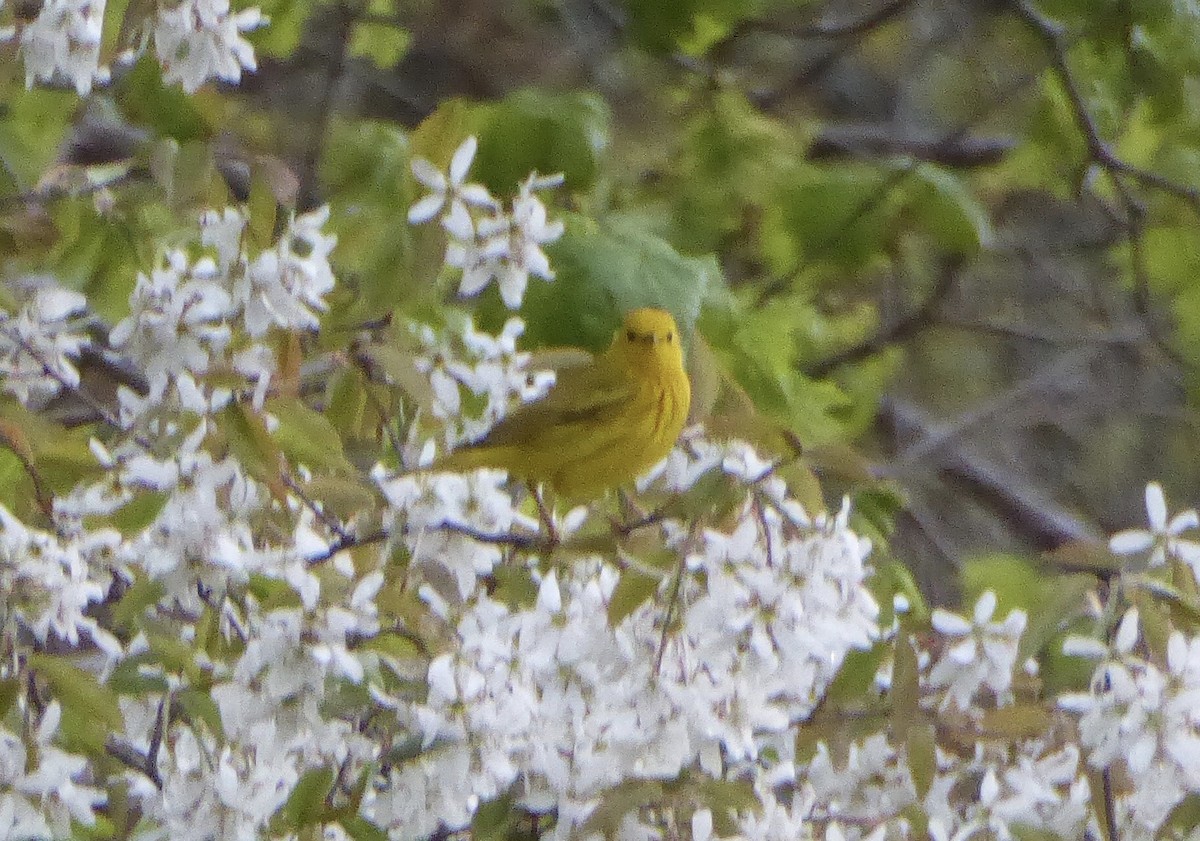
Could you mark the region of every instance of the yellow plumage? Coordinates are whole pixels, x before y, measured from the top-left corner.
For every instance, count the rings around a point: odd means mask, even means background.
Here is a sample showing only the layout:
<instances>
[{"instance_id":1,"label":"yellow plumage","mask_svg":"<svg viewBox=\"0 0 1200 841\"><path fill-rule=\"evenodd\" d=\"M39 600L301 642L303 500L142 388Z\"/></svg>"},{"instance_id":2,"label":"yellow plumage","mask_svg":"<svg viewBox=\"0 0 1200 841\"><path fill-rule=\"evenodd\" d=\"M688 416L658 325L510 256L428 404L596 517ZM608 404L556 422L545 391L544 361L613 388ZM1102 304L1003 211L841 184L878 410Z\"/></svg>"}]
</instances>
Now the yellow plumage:
<instances>
[{"instance_id":1,"label":"yellow plumage","mask_svg":"<svg viewBox=\"0 0 1200 841\"><path fill-rule=\"evenodd\" d=\"M499 422L482 439L459 448L434 465L434 469L459 471L481 468L501 468L522 479L547 485L566 498L587 498L637 477L668 454L685 424L690 404L690 385L684 366L679 333L672 315L659 309L645 308L629 311L608 350L585 365L559 372L555 385L544 398L522 405Z\"/></svg>"}]
</instances>

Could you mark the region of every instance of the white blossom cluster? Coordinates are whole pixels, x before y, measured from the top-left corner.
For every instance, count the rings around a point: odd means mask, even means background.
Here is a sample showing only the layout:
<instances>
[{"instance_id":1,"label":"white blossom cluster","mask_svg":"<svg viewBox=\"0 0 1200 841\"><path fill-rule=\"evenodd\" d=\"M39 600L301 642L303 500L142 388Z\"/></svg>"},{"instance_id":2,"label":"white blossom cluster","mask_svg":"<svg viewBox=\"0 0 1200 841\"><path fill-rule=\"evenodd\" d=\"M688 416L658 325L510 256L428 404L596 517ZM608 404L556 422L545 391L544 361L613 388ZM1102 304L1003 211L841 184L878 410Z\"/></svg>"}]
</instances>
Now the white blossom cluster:
<instances>
[{"instance_id":1,"label":"white blossom cluster","mask_svg":"<svg viewBox=\"0 0 1200 841\"><path fill-rule=\"evenodd\" d=\"M469 320L461 334L453 331L436 331L427 325L414 325L421 351L416 360L416 369L428 380L432 395L431 413L439 425L442 443L447 446L479 437L504 416L513 400L524 402L541 397L554 382L554 372L529 370L531 354L517 350L516 343L524 331L524 321L513 316L507 320L499 335L493 336L477 329ZM464 397L471 399L483 398L482 409L475 413L466 409ZM433 456L422 441L418 448L418 458Z\"/></svg>"},{"instance_id":2,"label":"white blossom cluster","mask_svg":"<svg viewBox=\"0 0 1200 841\"><path fill-rule=\"evenodd\" d=\"M0 837L13 839L63 837L70 836L72 820L88 827L95 827L98 809L104 805L106 797L103 791L87 783L89 768L86 758L62 750L55 742L62 719L62 706L53 700L40 715L29 746L17 735L0 726Z\"/></svg>"},{"instance_id":3,"label":"white blossom cluster","mask_svg":"<svg viewBox=\"0 0 1200 841\"><path fill-rule=\"evenodd\" d=\"M562 175L540 176L533 172L521 186L508 211L483 185L465 181L478 146L474 136L467 138L454 153L447 173L443 173L427 160L416 157L411 164L414 178L430 191L410 208L408 218L411 224L425 223L438 216L447 235L446 265L462 271L458 294L463 297L475 296L494 280L507 307L515 310L521 305L530 274L548 281L555 277L542 246L558 239L565 229L561 221L549 221L546 207L536 195L537 191L562 184Z\"/></svg>"},{"instance_id":4,"label":"white blossom cluster","mask_svg":"<svg viewBox=\"0 0 1200 841\"><path fill-rule=\"evenodd\" d=\"M72 361L89 342L87 336L75 330L70 320L87 306L84 295L54 286L42 286L15 316L0 310L0 386L26 405L35 404L58 393L63 388L73 388L79 384L79 374Z\"/></svg>"},{"instance_id":5,"label":"white blossom cluster","mask_svg":"<svg viewBox=\"0 0 1200 841\"><path fill-rule=\"evenodd\" d=\"M664 542L678 557L676 574L663 577L655 596L614 624L608 617L622 574L610 561L596 557L533 576L540 581L534 605L516 609L492 597L483 585L495 556L476 550L473 569L463 569L444 541L427 555L425 564L440 564L459 586L449 595L428 584L420 590L431 610L456 629L450 649L434 657L428 668L429 695L418 703L383 698L418 733L426 750L415 760L394 768L369 808L371 819L400 837L420 837L440 826L466 826L476 806L516 785L522 801L531 811L555 811L560 838L585 821L603 791L627 779L669 779L694 766L716 777L759 759L761 750L809 715L849 649L868 646L875 637L877 606L864 585L869 544L849 531L845 513L811 520L788 495L782 479L754 477L731 527L694 534L678 520L662 524ZM495 472L480 471L470 494L461 477L407 477L389 488L398 519L421 511L404 507L422 484L432 496L451 497L450 514L484 531L515 519L510 509L483 501L495 490ZM761 464L747 444L703 444L706 464L743 483L745 464Z\"/></svg>"},{"instance_id":6,"label":"white blossom cluster","mask_svg":"<svg viewBox=\"0 0 1200 841\"><path fill-rule=\"evenodd\" d=\"M251 384L255 406L260 407L276 369L272 349L261 341L272 327L287 330L313 330L318 324L318 313L325 309L324 296L333 288L334 278L328 259L337 239L320 231L328 217L328 208L293 217L277 243L253 256L246 251L243 237L248 217L238 209L228 208L220 213L211 210L202 217L202 243L214 252L192 260L181 248L168 252L161 267L139 277L130 301L130 314L111 330L110 343L143 368L149 384L148 395L139 396L126 389L121 394L123 415L130 420L165 402L196 414L210 414L227 406L235 393L226 385L205 384L207 374L235 374Z\"/></svg>"},{"instance_id":7,"label":"white blossom cluster","mask_svg":"<svg viewBox=\"0 0 1200 841\"><path fill-rule=\"evenodd\" d=\"M162 0L149 27L166 83L178 83L191 94L212 78L232 83L240 82L242 71L258 69L253 47L242 35L268 22L257 7L233 12L229 0ZM81 96L88 94L94 85L107 83L112 76L109 67L100 61L106 0L44 0L35 19L0 34L0 41L16 36L24 61L27 85L68 81ZM136 59L139 50L130 50L121 57L127 62Z\"/></svg>"},{"instance_id":8,"label":"white blossom cluster","mask_svg":"<svg viewBox=\"0 0 1200 841\"><path fill-rule=\"evenodd\" d=\"M939 609L933 613L932 626L945 637L946 646L938 661L929 672L928 681L931 686L944 692L942 708L953 706L960 710L967 710L982 688L986 688L998 701L1007 701L1020 641L1028 620L1023 610L1012 610L1002 622L991 621L998 602L993 592L987 590L976 603L972 622L948 611Z\"/></svg>"},{"instance_id":9,"label":"white blossom cluster","mask_svg":"<svg viewBox=\"0 0 1200 841\"><path fill-rule=\"evenodd\" d=\"M1090 639L1069 639L1067 649L1072 654L1099 658L1090 692L1064 695L1058 700L1061 707L1079 716L1079 736L1092 768L1121 769L1130 780L1130 788L1115 800L1115 812L1124 837L1154 839L1171 809L1187 795L1200 793L1200 637L1176 631L1168 639L1165 663L1156 663L1137 651L1140 634L1138 609L1130 609L1123 617L1110 649Z\"/></svg>"},{"instance_id":10,"label":"white blossom cluster","mask_svg":"<svg viewBox=\"0 0 1200 841\"><path fill-rule=\"evenodd\" d=\"M183 0L176 5L160 5L153 27L155 51L164 71L164 82L178 82L186 93L194 93L210 79L217 79L235 84L240 82L243 70L254 71L258 68L253 47L242 35L267 23L257 6L232 13L229 0Z\"/></svg>"},{"instance_id":11,"label":"white blossom cluster","mask_svg":"<svg viewBox=\"0 0 1200 841\"><path fill-rule=\"evenodd\" d=\"M107 82L111 75L109 69L100 63L100 55L106 0L44 0L36 18L18 28L20 49L24 59L27 87L37 82L48 83L60 77L69 82L81 96L89 93L94 84Z\"/></svg>"}]
</instances>

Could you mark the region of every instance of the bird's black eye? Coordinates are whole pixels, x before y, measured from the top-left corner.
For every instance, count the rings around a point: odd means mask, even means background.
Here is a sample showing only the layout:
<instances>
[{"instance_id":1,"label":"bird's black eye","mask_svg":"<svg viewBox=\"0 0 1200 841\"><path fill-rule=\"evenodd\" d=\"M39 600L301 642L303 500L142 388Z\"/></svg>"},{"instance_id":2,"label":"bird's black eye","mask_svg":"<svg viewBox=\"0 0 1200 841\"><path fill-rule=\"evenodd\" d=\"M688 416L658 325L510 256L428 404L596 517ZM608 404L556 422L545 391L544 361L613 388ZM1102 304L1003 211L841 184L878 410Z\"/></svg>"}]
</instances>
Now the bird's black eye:
<instances>
[{"instance_id":1,"label":"bird's black eye","mask_svg":"<svg viewBox=\"0 0 1200 841\"><path fill-rule=\"evenodd\" d=\"M638 334L632 329L627 331L626 337L629 342L635 342L638 338Z\"/></svg>"},{"instance_id":2,"label":"bird's black eye","mask_svg":"<svg viewBox=\"0 0 1200 841\"><path fill-rule=\"evenodd\" d=\"M673 340L673 332L669 331L668 331L666 335L666 341L670 344Z\"/></svg>"}]
</instances>

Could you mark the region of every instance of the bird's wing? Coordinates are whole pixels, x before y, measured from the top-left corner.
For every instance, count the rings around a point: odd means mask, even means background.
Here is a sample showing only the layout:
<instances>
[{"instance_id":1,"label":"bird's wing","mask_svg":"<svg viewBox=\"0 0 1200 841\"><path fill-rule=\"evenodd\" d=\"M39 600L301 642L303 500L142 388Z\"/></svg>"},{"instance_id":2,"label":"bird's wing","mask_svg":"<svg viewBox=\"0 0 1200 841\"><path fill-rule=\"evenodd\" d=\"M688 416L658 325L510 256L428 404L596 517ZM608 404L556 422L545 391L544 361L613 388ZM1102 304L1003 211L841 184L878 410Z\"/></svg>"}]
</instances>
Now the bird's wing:
<instances>
[{"instance_id":1,"label":"bird's wing","mask_svg":"<svg viewBox=\"0 0 1200 841\"><path fill-rule=\"evenodd\" d=\"M556 384L544 398L520 406L500 421L480 440L467 447L484 447L518 445L545 439L548 432L574 424L600 422L620 412L629 401L633 389L629 376L601 356L594 364L563 369L557 373Z\"/></svg>"}]
</instances>

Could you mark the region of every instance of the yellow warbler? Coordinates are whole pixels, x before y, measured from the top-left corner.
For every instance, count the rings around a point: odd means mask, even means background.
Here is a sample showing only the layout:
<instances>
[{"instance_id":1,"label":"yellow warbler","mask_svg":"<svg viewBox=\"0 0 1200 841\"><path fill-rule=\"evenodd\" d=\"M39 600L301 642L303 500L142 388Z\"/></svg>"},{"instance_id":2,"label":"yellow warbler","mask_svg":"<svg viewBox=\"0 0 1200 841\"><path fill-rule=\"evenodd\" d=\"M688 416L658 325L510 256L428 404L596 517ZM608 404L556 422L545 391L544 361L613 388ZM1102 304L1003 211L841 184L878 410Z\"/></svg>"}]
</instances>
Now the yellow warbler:
<instances>
[{"instance_id":1,"label":"yellow warbler","mask_svg":"<svg viewBox=\"0 0 1200 841\"><path fill-rule=\"evenodd\" d=\"M461 447L433 465L437 470L506 469L511 475L533 482L546 483L565 498L588 498L636 477L668 455L684 425L690 407L690 384L684 367L679 333L672 315L662 310L645 307L628 312L609 349L586 365L559 371L555 385L545 397L518 407L476 442Z\"/></svg>"}]
</instances>

